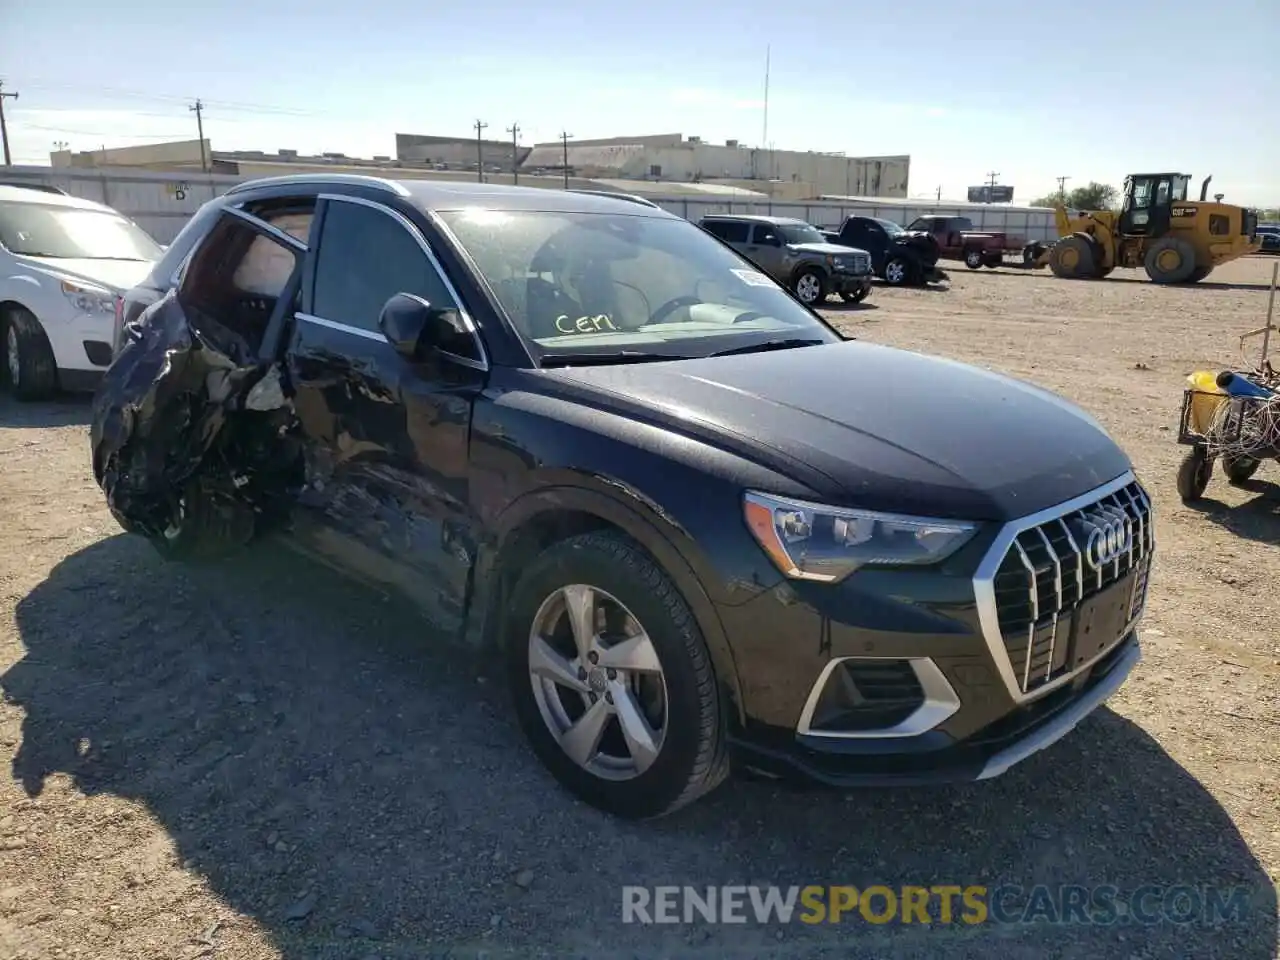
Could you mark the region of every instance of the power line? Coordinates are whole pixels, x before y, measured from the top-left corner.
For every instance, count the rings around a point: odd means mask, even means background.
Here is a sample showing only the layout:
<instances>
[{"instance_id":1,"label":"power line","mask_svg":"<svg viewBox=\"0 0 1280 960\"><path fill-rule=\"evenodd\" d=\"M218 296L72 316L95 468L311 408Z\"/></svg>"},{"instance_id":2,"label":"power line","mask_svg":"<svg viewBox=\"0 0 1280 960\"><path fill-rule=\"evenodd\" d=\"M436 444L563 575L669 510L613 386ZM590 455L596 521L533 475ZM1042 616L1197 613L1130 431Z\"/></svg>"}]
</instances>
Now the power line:
<instances>
[{"instance_id":1,"label":"power line","mask_svg":"<svg viewBox=\"0 0 1280 960\"><path fill-rule=\"evenodd\" d=\"M477 161L477 176L478 182L484 183L483 172L483 145L482 134L483 130L487 128L488 124L478 119L473 123L476 131Z\"/></svg>"},{"instance_id":2,"label":"power line","mask_svg":"<svg viewBox=\"0 0 1280 960\"><path fill-rule=\"evenodd\" d=\"M195 113L198 127L198 135L201 158L202 171L208 173L208 162L205 147L205 143L203 131L203 113L204 105L200 99L196 99L195 103L188 108Z\"/></svg>"},{"instance_id":3,"label":"power line","mask_svg":"<svg viewBox=\"0 0 1280 960\"><path fill-rule=\"evenodd\" d=\"M3 91L3 81L0 79L0 141L3 145L4 166L12 166L8 134L3 109L4 99L8 98L16 101L19 97L19 91L7 92Z\"/></svg>"},{"instance_id":4,"label":"power line","mask_svg":"<svg viewBox=\"0 0 1280 960\"><path fill-rule=\"evenodd\" d=\"M505 131L511 134L513 151L512 160L512 165L513 185L518 183L518 168L519 164L518 149L518 140L520 129L518 123L512 123L514 124Z\"/></svg>"},{"instance_id":5,"label":"power line","mask_svg":"<svg viewBox=\"0 0 1280 960\"><path fill-rule=\"evenodd\" d=\"M192 98L188 95L146 92L122 88L75 85L37 80L28 80L27 86L37 89L90 93L100 96L131 99L149 100L158 102L189 103ZM204 99L204 106L259 113L301 116L316 116L314 111L276 105L244 101L213 99Z\"/></svg>"},{"instance_id":6,"label":"power line","mask_svg":"<svg viewBox=\"0 0 1280 960\"><path fill-rule=\"evenodd\" d=\"M1068 176L1060 176L1056 178L1059 185L1059 197L1061 202L1065 203L1065 183L1068 179L1072 179Z\"/></svg>"},{"instance_id":7,"label":"power line","mask_svg":"<svg viewBox=\"0 0 1280 960\"><path fill-rule=\"evenodd\" d=\"M564 190L569 188L569 173L568 152L567 147L569 139L574 135L563 130L560 136L562 143L563 173Z\"/></svg>"}]
</instances>

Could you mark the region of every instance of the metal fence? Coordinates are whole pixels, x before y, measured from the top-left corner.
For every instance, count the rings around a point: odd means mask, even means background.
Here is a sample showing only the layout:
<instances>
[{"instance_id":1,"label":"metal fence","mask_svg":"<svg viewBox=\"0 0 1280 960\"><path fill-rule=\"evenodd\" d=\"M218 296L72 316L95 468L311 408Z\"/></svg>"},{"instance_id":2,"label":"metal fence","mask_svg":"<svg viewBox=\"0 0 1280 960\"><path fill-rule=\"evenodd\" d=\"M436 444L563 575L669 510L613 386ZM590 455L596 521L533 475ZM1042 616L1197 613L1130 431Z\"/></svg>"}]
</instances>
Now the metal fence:
<instances>
[{"instance_id":1,"label":"metal fence","mask_svg":"<svg viewBox=\"0 0 1280 960\"><path fill-rule=\"evenodd\" d=\"M4 170L2 179L9 183L50 184L72 195L106 204L138 223L163 245L169 243L202 204L248 178L200 173L192 175L131 170L84 170L42 167L11 167ZM932 214L969 216L977 230L1005 231L1030 240L1045 240L1057 237L1052 212L1004 208L892 203L878 204L872 201L785 203L780 202L708 199L694 197L647 195L658 206L689 220L722 213L759 214L797 218L825 228L836 227L852 214L882 218L905 225L920 215Z\"/></svg>"}]
</instances>

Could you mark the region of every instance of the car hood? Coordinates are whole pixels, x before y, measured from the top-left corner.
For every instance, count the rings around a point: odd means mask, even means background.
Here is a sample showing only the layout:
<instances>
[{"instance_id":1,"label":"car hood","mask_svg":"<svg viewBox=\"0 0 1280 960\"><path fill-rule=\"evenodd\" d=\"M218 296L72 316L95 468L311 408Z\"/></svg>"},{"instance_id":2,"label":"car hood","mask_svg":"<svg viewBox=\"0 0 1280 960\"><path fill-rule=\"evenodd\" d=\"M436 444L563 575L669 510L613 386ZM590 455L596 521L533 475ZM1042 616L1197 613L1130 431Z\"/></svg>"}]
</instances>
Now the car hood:
<instances>
[{"instance_id":1,"label":"car hood","mask_svg":"<svg viewBox=\"0 0 1280 960\"><path fill-rule=\"evenodd\" d=\"M790 244L791 248L799 252L822 255L847 255L858 248L829 243L808 242L810 243Z\"/></svg>"},{"instance_id":2,"label":"car hood","mask_svg":"<svg viewBox=\"0 0 1280 960\"><path fill-rule=\"evenodd\" d=\"M542 370L578 395L579 402L651 421L752 458L815 488L815 492L841 503L917 515L1002 521L1028 515L1080 495L1132 469L1129 460L1093 418L1062 398L1029 384L953 361L860 342L845 343L682 361Z\"/></svg>"},{"instance_id":3,"label":"car hood","mask_svg":"<svg viewBox=\"0 0 1280 960\"><path fill-rule=\"evenodd\" d=\"M68 279L106 287L117 293L123 293L143 280L153 265L153 261L53 258L14 255L14 260L28 265L57 279Z\"/></svg>"}]
</instances>

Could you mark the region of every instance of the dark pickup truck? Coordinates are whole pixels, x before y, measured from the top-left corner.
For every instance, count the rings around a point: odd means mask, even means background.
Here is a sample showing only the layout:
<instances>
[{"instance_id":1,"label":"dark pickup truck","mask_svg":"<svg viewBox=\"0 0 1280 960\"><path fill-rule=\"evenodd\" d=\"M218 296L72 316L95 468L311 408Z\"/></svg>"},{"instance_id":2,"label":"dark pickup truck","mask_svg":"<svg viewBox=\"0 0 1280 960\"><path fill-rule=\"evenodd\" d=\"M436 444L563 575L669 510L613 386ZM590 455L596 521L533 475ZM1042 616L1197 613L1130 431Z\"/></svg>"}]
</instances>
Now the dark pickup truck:
<instances>
[{"instance_id":1,"label":"dark pickup truck","mask_svg":"<svg viewBox=\"0 0 1280 960\"><path fill-rule=\"evenodd\" d=\"M994 268L1002 265L1006 251L1021 252L1026 244L1025 238L1001 232L977 231L970 218L961 216L929 215L916 218L906 229L910 232L915 231L929 233L938 244L941 258L962 261L971 269L978 269L984 266Z\"/></svg>"},{"instance_id":2,"label":"dark pickup truck","mask_svg":"<svg viewBox=\"0 0 1280 960\"><path fill-rule=\"evenodd\" d=\"M831 243L868 251L871 255L873 273L890 285L908 285L917 286L946 279L946 275L935 267L940 253L937 243L926 233L908 231L895 222L878 218L862 216L851 216L837 229L823 229L824 237Z\"/></svg>"}]
</instances>

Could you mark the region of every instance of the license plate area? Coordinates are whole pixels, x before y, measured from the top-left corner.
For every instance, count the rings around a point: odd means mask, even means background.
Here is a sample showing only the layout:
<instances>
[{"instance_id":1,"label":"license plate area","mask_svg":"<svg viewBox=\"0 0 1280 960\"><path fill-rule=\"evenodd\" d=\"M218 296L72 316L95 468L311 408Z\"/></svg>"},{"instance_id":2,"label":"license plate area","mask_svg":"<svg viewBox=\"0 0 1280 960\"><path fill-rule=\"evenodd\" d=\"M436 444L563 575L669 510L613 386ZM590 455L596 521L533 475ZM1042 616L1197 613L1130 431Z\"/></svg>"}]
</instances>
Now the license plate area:
<instances>
[{"instance_id":1,"label":"license plate area","mask_svg":"<svg viewBox=\"0 0 1280 960\"><path fill-rule=\"evenodd\" d=\"M1122 639L1134 616L1136 571L1129 573L1102 591L1082 601L1072 617L1067 668L1073 670L1096 658Z\"/></svg>"}]
</instances>

